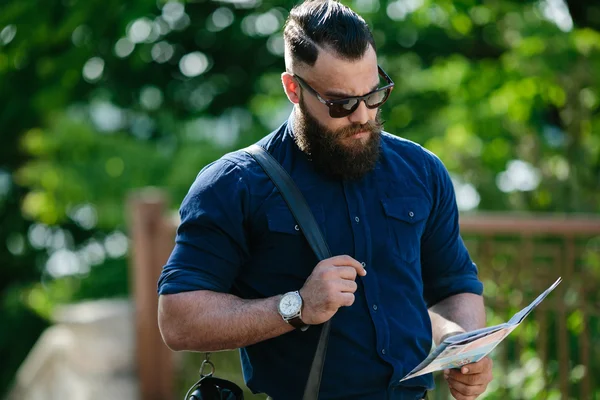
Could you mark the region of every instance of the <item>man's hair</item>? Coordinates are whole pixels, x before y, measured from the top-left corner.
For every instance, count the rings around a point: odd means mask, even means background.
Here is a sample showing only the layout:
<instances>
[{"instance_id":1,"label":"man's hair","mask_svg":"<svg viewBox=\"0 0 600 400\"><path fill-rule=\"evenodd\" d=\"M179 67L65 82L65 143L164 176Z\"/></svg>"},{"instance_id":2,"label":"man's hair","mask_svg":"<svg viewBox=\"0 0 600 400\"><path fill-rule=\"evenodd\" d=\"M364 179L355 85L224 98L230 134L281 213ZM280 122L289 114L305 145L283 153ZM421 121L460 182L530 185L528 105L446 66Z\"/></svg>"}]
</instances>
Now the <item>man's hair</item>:
<instances>
[{"instance_id":1,"label":"man's hair","mask_svg":"<svg viewBox=\"0 0 600 400\"><path fill-rule=\"evenodd\" d=\"M371 32L364 19L349 8L334 0L307 0L291 10L286 22L284 30L284 36L286 52L286 67L289 72L299 61L313 67L317 59L319 50L323 48L333 50L339 58L353 61L362 58L369 44L376 50L375 43Z\"/></svg>"}]
</instances>

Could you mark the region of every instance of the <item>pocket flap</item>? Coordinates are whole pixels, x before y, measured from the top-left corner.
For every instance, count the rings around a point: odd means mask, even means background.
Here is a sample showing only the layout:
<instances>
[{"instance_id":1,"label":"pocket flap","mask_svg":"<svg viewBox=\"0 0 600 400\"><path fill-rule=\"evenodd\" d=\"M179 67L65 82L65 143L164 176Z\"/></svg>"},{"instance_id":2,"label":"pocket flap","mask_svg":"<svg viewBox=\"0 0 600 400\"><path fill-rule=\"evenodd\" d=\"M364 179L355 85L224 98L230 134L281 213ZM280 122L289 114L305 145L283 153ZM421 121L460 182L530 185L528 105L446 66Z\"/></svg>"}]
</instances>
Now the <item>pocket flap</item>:
<instances>
[{"instance_id":1,"label":"pocket flap","mask_svg":"<svg viewBox=\"0 0 600 400\"><path fill-rule=\"evenodd\" d=\"M382 200L383 207L386 215L393 218L412 224L423 220L428 217L430 210L427 200L420 198L394 197L396 198L387 198Z\"/></svg>"}]
</instances>

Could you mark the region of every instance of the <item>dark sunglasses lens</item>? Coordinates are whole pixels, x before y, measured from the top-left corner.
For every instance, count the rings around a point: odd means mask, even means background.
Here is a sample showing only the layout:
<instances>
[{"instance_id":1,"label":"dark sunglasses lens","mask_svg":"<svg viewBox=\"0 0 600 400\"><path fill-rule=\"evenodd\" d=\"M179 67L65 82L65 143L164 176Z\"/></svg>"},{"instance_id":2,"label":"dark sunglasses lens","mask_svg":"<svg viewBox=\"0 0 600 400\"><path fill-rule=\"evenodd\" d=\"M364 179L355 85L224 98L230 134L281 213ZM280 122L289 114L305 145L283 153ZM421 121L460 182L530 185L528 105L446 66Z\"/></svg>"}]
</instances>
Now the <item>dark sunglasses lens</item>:
<instances>
[{"instance_id":1,"label":"dark sunglasses lens","mask_svg":"<svg viewBox=\"0 0 600 400\"><path fill-rule=\"evenodd\" d=\"M366 104L368 108L376 108L382 105L387 99L389 95L391 89L387 89L385 90L378 91L370 95L366 100Z\"/></svg>"},{"instance_id":2,"label":"dark sunglasses lens","mask_svg":"<svg viewBox=\"0 0 600 400\"><path fill-rule=\"evenodd\" d=\"M359 101L356 99L350 99L340 103L335 103L329 106L329 113L332 118L340 118L345 117L349 115L355 111L358 107Z\"/></svg>"}]
</instances>

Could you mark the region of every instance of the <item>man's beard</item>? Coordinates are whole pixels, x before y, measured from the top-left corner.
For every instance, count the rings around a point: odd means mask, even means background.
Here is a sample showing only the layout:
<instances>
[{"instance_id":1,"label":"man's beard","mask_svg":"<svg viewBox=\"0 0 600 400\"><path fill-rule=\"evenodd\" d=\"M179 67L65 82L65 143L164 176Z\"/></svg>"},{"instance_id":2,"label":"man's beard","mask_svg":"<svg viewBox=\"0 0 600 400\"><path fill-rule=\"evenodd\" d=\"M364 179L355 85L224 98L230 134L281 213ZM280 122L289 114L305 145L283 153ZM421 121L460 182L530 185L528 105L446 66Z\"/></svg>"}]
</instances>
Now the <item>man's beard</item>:
<instances>
[{"instance_id":1,"label":"man's beard","mask_svg":"<svg viewBox=\"0 0 600 400\"><path fill-rule=\"evenodd\" d=\"M369 121L365 124L355 124L333 131L324 126L309 113L302 99L299 104L300 112L295 113L293 130L296 143L309 157L317 170L332 178L347 180L358 180L374 169L378 160L380 152L380 140L383 123L380 117L380 113L378 109L375 121ZM359 139L351 140L355 143L348 144L348 140L343 140L361 132L370 132L365 144Z\"/></svg>"}]
</instances>

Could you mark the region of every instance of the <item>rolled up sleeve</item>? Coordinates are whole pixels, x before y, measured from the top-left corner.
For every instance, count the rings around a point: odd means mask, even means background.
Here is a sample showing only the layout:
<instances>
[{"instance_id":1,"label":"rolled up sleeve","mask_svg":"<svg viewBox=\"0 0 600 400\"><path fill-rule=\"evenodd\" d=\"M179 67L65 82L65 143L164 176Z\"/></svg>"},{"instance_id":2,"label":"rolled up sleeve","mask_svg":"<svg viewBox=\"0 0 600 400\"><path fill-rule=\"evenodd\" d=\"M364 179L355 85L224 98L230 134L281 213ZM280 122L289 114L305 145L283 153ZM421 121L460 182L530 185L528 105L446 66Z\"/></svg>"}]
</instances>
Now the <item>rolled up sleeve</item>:
<instances>
[{"instance_id":1,"label":"rolled up sleeve","mask_svg":"<svg viewBox=\"0 0 600 400\"><path fill-rule=\"evenodd\" d=\"M160 276L158 283L158 294L169 294L198 290L208 290L228 293L240 269L249 254L244 224L245 209L248 203L248 193L246 184L239 167L232 162L222 159L205 167L199 174L182 203L179 211L181 219L176 235L175 246Z\"/></svg>"},{"instance_id":2,"label":"rolled up sleeve","mask_svg":"<svg viewBox=\"0 0 600 400\"><path fill-rule=\"evenodd\" d=\"M483 286L478 277L477 267L472 261L459 232L459 217L453 185L447 170L441 161L431 153L427 152L426 157L430 165L429 174L431 189L434 204L422 238L421 245L422 276L424 287L424 297L429 308L430 307L450 296L461 293L472 293L480 295L483 293Z\"/></svg>"}]
</instances>

